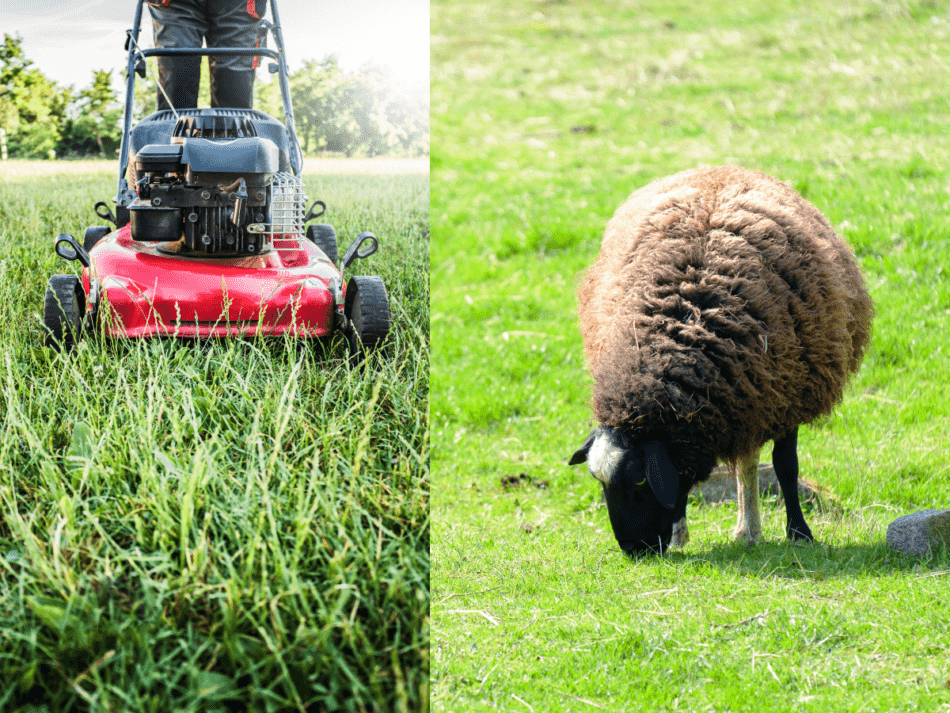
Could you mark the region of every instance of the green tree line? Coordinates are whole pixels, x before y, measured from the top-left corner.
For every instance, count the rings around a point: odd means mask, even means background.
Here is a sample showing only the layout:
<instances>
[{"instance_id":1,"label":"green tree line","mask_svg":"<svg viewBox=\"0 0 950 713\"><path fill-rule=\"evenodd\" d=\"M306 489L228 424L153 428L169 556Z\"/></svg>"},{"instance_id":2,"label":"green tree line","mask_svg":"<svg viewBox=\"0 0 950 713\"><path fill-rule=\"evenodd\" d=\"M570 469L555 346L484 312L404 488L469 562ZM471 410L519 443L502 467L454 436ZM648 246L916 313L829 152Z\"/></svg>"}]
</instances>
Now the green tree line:
<instances>
[{"instance_id":1,"label":"green tree line","mask_svg":"<svg viewBox=\"0 0 950 713\"><path fill-rule=\"evenodd\" d=\"M352 72L344 72L333 55L318 61L308 61L289 77L298 137L305 154L338 154L348 156L426 156L429 152L429 100L427 83L413 89L400 86L388 68L370 64ZM115 157L121 138L122 105L114 88L112 70L94 70L91 84L80 90L61 86L44 75L24 54L21 38L5 34L0 50L0 128L5 130L9 156L21 158L48 158L52 153L58 156L92 156ZM136 121L155 110L157 69L152 58L146 79L136 78L134 113ZM258 80L255 86L255 107L280 118L283 114L278 83L274 74L271 82ZM209 106L207 62L203 63L199 106Z\"/></svg>"}]
</instances>

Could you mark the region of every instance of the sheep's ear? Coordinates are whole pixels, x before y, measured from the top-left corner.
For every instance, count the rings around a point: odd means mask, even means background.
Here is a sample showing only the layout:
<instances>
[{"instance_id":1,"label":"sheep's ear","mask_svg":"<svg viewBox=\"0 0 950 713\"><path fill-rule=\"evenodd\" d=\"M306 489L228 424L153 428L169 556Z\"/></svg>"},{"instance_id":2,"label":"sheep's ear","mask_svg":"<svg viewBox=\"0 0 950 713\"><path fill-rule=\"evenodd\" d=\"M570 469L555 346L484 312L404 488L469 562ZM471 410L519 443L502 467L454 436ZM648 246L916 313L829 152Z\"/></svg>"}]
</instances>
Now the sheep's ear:
<instances>
[{"instance_id":1,"label":"sheep's ear","mask_svg":"<svg viewBox=\"0 0 950 713\"><path fill-rule=\"evenodd\" d=\"M679 488L679 477L675 467L669 457L666 445L658 441L651 441L644 445L646 471L647 479L658 501L667 509L671 510L675 507Z\"/></svg>"},{"instance_id":2,"label":"sheep's ear","mask_svg":"<svg viewBox=\"0 0 950 713\"><path fill-rule=\"evenodd\" d=\"M571 466L586 462L588 459L588 453L594 440L596 430L595 428L586 438L581 446L572 456L568 462L568 465Z\"/></svg>"}]
</instances>

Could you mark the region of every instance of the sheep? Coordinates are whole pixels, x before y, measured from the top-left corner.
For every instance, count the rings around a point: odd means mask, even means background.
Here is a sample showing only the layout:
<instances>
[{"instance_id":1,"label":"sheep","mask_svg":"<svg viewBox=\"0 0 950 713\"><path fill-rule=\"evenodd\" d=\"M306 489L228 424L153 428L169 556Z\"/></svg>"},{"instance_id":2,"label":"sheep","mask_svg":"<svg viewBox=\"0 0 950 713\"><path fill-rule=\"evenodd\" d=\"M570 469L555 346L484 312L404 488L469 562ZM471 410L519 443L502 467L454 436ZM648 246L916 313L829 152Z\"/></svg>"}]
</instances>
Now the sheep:
<instances>
[{"instance_id":1,"label":"sheep","mask_svg":"<svg viewBox=\"0 0 950 713\"><path fill-rule=\"evenodd\" d=\"M593 385L592 407L599 424L568 461L572 466L586 461L590 473L601 482L613 531L621 548L628 553L661 552L688 539L685 517L687 497L692 485L708 478L717 461L727 462L736 473L740 507L734 538L753 544L761 538L757 475L760 449L774 440L772 459L786 506L786 534L789 539L814 541L798 500L797 428L830 411L841 399L849 376L857 370L869 343L873 306L852 253L824 216L790 186L764 174L733 166L695 168L654 182L633 193L608 223L598 259L585 275L578 290L580 324Z\"/></svg>"}]
</instances>

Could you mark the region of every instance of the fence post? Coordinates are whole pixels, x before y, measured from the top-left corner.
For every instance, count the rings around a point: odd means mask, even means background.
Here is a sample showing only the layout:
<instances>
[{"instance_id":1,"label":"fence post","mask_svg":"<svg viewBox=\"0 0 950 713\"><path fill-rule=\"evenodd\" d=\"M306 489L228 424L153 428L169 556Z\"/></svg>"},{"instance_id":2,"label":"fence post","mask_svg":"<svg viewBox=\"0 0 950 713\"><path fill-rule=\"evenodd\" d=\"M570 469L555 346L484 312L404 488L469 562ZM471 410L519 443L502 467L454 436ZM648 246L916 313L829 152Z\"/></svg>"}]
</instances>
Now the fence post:
<instances>
[{"instance_id":1,"label":"fence post","mask_svg":"<svg viewBox=\"0 0 950 713\"><path fill-rule=\"evenodd\" d=\"M3 162L7 162L7 152L6 135L6 131L4 128L0 128L0 158Z\"/></svg>"}]
</instances>

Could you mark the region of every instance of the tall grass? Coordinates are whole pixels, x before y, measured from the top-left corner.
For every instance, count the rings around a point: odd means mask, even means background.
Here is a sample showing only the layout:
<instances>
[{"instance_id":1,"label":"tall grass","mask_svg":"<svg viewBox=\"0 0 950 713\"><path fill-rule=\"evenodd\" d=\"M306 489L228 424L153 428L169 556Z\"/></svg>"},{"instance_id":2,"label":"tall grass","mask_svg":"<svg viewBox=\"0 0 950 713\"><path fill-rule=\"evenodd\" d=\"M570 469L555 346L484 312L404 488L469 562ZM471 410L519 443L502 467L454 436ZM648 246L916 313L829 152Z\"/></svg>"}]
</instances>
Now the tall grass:
<instances>
[{"instance_id":1,"label":"tall grass","mask_svg":"<svg viewBox=\"0 0 950 713\"><path fill-rule=\"evenodd\" d=\"M323 199L343 245L366 228L380 236L381 250L353 269L385 279L393 312L393 336L386 358L372 357L364 369L349 369L342 339L311 344L287 338L207 341L86 339L69 355L42 348L41 302L48 275L73 269L53 255L51 237L96 222L90 206L115 191L111 172L86 176L8 177L0 182L0 396L0 711L215 711L420 710L428 704L428 176L307 176L309 195Z\"/></svg>"}]
</instances>

